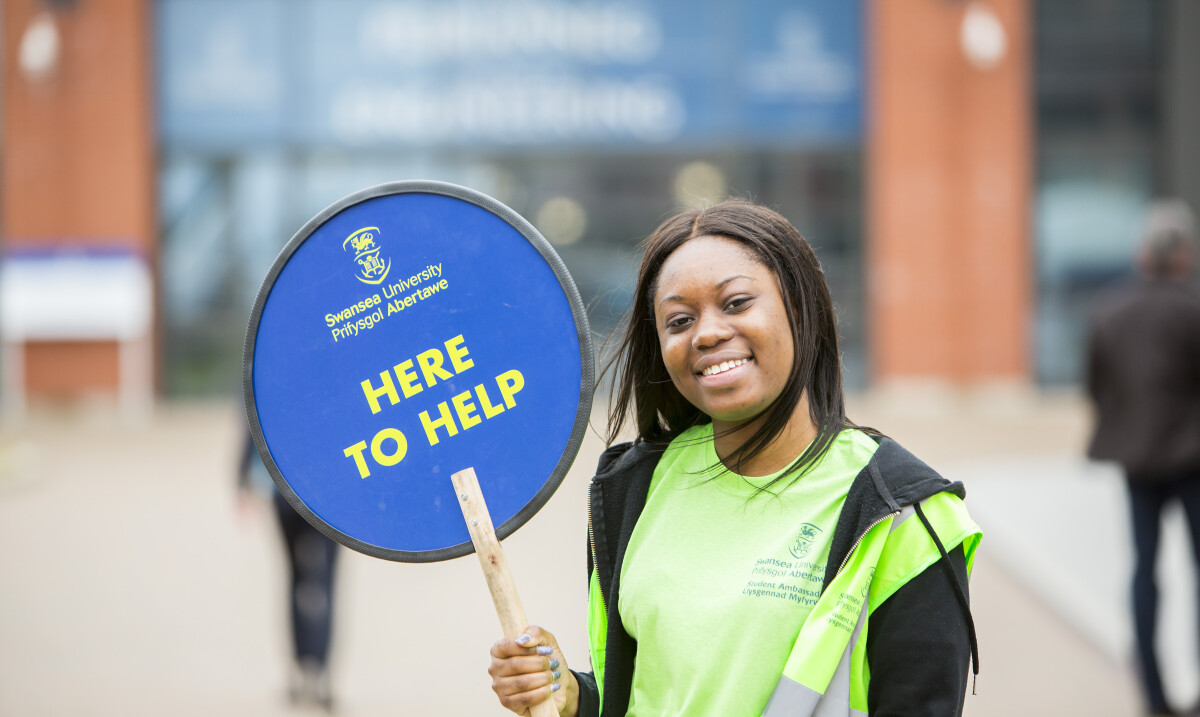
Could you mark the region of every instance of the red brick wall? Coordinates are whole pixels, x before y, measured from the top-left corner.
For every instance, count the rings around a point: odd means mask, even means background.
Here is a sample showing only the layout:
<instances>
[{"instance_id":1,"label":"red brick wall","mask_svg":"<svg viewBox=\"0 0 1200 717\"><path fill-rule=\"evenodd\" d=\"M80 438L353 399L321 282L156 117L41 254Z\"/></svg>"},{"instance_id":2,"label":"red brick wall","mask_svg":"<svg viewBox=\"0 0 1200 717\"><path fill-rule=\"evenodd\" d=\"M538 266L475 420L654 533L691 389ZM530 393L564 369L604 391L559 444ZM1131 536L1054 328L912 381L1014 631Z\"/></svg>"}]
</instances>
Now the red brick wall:
<instances>
[{"instance_id":1,"label":"red brick wall","mask_svg":"<svg viewBox=\"0 0 1200 717\"><path fill-rule=\"evenodd\" d=\"M156 248L154 137L152 106L152 29L149 0L81 0L62 10L53 10L62 42L57 70L40 82L24 76L17 62L21 39L31 20L48 6L36 0L4 0L1 4L3 36L3 140L0 167L0 230L5 246L123 246L142 252L153 268ZM116 386L116 345L109 341L92 345L50 342L28 347L26 369L27 389L31 396L44 393L60 394Z\"/></svg>"},{"instance_id":2,"label":"red brick wall","mask_svg":"<svg viewBox=\"0 0 1200 717\"><path fill-rule=\"evenodd\" d=\"M969 63L960 45L960 24L968 2L871 0L866 7L869 20L869 125L866 151L868 208L867 273L872 377L877 382L931 378L963 383L997 380L1029 381L1032 282L1029 233L1032 159L1029 0L988 0L985 4L996 12L1007 33L1007 54L998 65L984 70Z\"/></svg>"}]
</instances>

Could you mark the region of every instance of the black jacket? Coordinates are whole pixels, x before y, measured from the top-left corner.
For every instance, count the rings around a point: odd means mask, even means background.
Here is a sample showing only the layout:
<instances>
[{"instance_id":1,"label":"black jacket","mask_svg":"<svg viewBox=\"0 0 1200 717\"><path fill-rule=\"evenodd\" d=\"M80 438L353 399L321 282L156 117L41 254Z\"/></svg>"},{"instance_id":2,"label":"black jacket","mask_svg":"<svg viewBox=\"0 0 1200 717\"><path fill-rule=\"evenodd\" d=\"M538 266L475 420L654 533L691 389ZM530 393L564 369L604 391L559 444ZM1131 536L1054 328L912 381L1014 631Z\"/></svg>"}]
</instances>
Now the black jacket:
<instances>
[{"instance_id":1,"label":"black jacket","mask_svg":"<svg viewBox=\"0 0 1200 717\"><path fill-rule=\"evenodd\" d=\"M1146 481L1168 480L1178 475L1200 469L1200 297L1184 284L1163 280L1145 280L1129 285L1103 302L1092 318L1087 357L1087 389L1096 406L1097 422L1088 453L1093 458L1120 462L1132 479Z\"/></svg>"},{"instance_id":2,"label":"black jacket","mask_svg":"<svg viewBox=\"0 0 1200 717\"><path fill-rule=\"evenodd\" d=\"M966 600L967 572L963 550L959 545L941 561L906 584L871 614L867 640L868 659L871 671L868 699L872 717L895 715L961 715L969 660L975 655L974 630ZM626 633L617 610L622 560L634 527L645 504L653 472L667 445L641 442L616 445L604 452L591 485L589 508L590 525L588 570L596 569L608 616L603 710L593 674L575 671L580 687L580 717L613 717L626 714L631 688L637 642ZM828 565L838 566L868 526L905 506L946 490L962 498L966 494L961 482L950 483L892 440L884 438L871 461L853 481L833 535L823 591L836 573Z\"/></svg>"}]
</instances>

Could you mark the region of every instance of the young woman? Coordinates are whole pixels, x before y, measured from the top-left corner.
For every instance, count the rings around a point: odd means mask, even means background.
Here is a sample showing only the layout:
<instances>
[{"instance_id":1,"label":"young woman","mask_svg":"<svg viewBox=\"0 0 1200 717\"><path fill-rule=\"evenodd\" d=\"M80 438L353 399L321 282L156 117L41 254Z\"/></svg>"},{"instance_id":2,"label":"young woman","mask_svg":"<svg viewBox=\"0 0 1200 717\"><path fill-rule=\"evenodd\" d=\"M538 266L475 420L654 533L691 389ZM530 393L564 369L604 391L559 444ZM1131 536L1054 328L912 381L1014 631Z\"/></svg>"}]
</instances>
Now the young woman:
<instances>
[{"instance_id":1,"label":"young woman","mask_svg":"<svg viewBox=\"0 0 1200 717\"><path fill-rule=\"evenodd\" d=\"M629 418L636 424L637 440L605 451L589 495L589 626L592 672L570 671L552 633L533 625L515 640L499 640L491 648L493 687L504 707L520 714L551 697L562 716L631 715L960 715L969 663L978 656L967 600L967 579L980 533L962 506L963 487L942 478L888 438L850 423L845 414L835 314L820 265L804 238L781 215L749 202L734 200L667 219L646 241L632 309L610 368L615 371L609 443Z\"/></svg>"}]
</instances>

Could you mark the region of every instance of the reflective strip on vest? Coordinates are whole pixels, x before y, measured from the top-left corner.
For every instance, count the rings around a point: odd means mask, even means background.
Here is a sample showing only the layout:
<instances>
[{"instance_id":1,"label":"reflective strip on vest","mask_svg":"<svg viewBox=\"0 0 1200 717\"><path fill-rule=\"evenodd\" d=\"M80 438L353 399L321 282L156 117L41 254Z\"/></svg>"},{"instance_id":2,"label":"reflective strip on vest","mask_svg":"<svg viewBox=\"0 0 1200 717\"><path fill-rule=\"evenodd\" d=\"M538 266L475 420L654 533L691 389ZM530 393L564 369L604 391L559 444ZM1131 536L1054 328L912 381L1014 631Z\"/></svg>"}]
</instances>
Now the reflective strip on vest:
<instances>
[{"instance_id":1,"label":"reflective strip on vest","mask_svg":"<svg viewBox=\"0 0 1200 717\"><path fill-rule=\"evenodd\" d=\"M872 538L880 531L892 532L916 513L912 506L906 506L901 512L878 524L862 537L840 574L836 577L812 611L801 630L783 673L763 712L763 717L866 717L867 713L850 707L852 657L870 612L869 587L885 541ZM853 630L848 630L844 605L857 605L857 617ZM836 664L832 658L840 651Z\"/></svg>"}]
</instances>

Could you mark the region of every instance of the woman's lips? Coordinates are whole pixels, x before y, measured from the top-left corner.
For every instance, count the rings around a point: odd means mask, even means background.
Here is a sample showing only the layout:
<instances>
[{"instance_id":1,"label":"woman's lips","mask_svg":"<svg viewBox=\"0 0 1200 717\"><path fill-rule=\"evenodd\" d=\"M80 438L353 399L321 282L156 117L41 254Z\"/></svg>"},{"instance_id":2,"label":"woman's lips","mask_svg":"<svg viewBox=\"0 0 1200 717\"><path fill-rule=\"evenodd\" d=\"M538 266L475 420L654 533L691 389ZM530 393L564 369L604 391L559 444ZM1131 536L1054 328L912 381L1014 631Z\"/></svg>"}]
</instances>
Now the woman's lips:
<instances>
[{"instance_id":1,"label":"woman's lips","mask_svg":"<svg viewBox=\"0 0 1200 717\"><path fill-rule=\"evenodd\" d=\"M742 365L750 360L749 358L738 358L740 359L727 360L720 363L711 365L701 371L701 375L710 376L719 374Z\"/></svg>"},{"instance_id":2,"label":"woman's lips","mask_svg":"<svg viewBox=\"0 0 1200 717\"><path fill-rule=\"evenodd\" d=\"M753 362L752 358L740 358L711 365L695 376L701 385L708 387L722 387L736 382L748 369Z\"/></svg>"}]
</instances>

